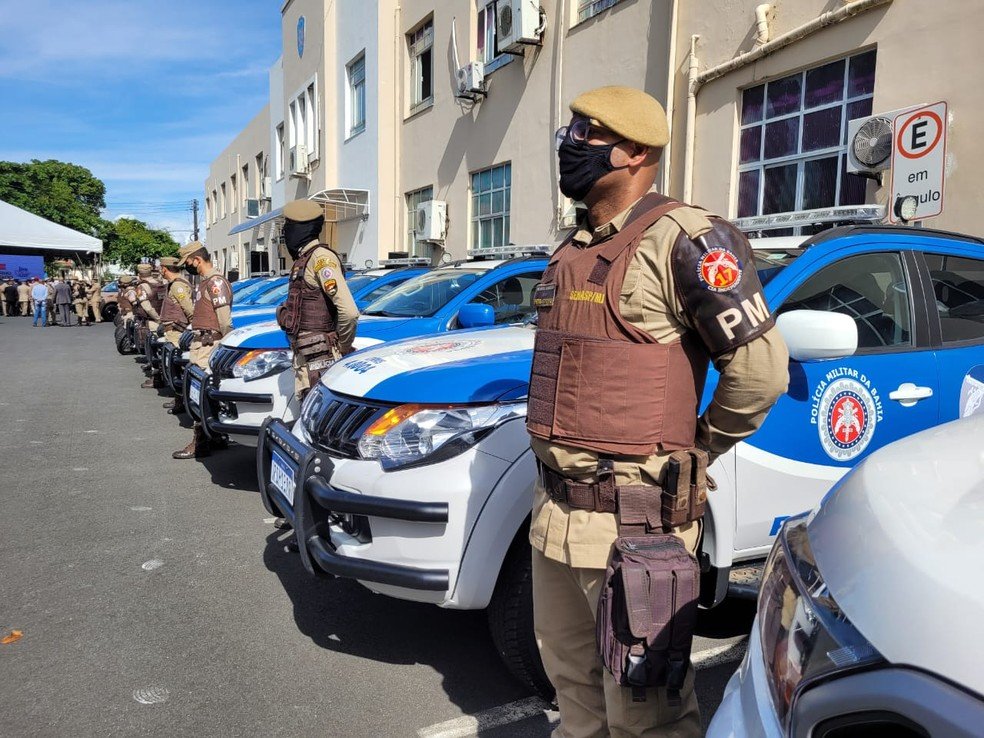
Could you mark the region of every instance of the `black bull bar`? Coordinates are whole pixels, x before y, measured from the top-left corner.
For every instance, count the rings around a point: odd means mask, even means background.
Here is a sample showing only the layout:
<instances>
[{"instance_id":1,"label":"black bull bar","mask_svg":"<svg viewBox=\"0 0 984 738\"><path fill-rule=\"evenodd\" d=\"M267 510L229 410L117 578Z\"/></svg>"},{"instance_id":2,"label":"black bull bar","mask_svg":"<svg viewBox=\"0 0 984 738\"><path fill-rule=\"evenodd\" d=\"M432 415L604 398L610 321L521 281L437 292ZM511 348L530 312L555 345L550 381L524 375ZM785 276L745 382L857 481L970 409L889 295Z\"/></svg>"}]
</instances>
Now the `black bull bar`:
<instances>
[{"instance_id":1,"label":"black bull bar","mask_svg":"<svg viewBox=\"0 0 984 738\"><path fill-rule=\"evenodd\" d=\"M416 590L447 591L449 584L449 571L445 569L423 569L341 555L332 541L331 524L338 514L361 515L423 523L447 524L448 520L448 504L444 502L424 502L392 499L353 493L333 487L329 482L335 469L331 458L292 435L288 426L278 419L268 418L261 427L258 438L256 462L261 498L266 509L271 515L284 517L294 527L302 564L311 575L322 577L341 577ZM293 472L293 504L271 480L274 452Z\"/></svg>"}]
</instances>

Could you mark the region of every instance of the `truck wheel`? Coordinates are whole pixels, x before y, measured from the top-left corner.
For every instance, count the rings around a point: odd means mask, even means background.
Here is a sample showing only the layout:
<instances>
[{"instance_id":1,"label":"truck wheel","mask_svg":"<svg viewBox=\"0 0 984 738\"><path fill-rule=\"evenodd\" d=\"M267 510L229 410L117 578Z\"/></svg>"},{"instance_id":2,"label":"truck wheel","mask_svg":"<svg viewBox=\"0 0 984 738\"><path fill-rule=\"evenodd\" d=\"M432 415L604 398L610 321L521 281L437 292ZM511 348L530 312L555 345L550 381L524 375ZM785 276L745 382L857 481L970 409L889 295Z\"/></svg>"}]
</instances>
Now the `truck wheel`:
<instances>
[{"instance_id":1,"label":"truck wheel","mask_svg":"<svg viewBox=\"0 0 984 738\"><path fill-rule=\"evenodd\" d=\"M129 338L126 326L124 325L119 325L115 331L115 339L116 347L119 353L124 355L133 353L133 347Z\"/></svg>"},{"instance_id":2,"label":"truck wheel","mask_svg":"<svg viewBox=\"0 0 984 738\"><path fill-rule=\"evenodd\" d=\"M513 676L548 701L552 701L555 691L544 670L536 642L533 621L531 551L526 539L524 526L506 557L487 612L492 639L507 668Z\"/></svg>"},{"instance_id":3,"label":"truck wheel","mask_svg":"<svg viewBox=\"0 0 984 738\"><path fill-rule=\"evenodd\" d=\"M104 321L116 320L115 319L118 313L118 306L114 303L106 303L101 310L101 316Z\"/></svg>"}]
</instances>

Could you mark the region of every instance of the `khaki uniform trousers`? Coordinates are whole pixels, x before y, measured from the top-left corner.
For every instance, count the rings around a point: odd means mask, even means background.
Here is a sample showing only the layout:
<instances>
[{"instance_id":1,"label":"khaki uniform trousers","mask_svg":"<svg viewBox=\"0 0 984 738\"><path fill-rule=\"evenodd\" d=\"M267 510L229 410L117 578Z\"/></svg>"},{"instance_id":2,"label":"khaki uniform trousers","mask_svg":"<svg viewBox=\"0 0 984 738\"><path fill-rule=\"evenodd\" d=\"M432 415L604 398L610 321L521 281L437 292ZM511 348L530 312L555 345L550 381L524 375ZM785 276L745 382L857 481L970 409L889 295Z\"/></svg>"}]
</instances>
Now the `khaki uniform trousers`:
<instances>
[{"instance_id":1,"label":"khaki uniform trousers","mask_svg":"<svg viewBox=\"0 0 984 738\"><path fill-rule=\"evenodd\" d=\"M299 398L311 388L313 383L317 383L317 379L312 383L312 373L308 368L307 363L298 353L294 352L292 361L295 372L295 396ZM341 352L333 348L334 362L342 358ZM327 367L317 371L318 379L331 367Z\"/></svg>"},{"instance_id":2,"label":"khaki uniform trousers","mask_svg":"<svg viewBox=\"0 0 984 738\"><path fill-rule=\"evenodd\" d=\"M88 305L92 312L94 322L98 323L102 322L101 311L101 303L99 299L89 301Z\"/></svg>"},{"instance_id":3,"label":"khaki uniform trousers","mask_svg":"<svg viewBox=\"0 0 984 738\"><path fill-rule=\"evenodd\" d=\"M649 689L644 702L633 702L631 689L620 687L603 665L597 652L595 627L596 613L605 574L603 569L576 568L548 558L534 547L532 553L534 616L537 641L546 672L556 690L562 720L551 738L626 738L630 737L695 738L701 735L701 726L694 686L694 668L690 666L681 694L681 703L677 706L668 705L666 689Z\"/></svg>"},{"instance_id":4,"label":"khaki uniform trousers","mask_svg":"<svg viewBox=\"0 0 984 738\"><path fill-rule=\"evenodd\" d=\"M164 341L172 344L176 347L178 347L180 343L180 339L183 331L175 330L171 329L164 332Z\"/></svg>"},{"instance_id":5,"label":"khaki uniform trousers","mask_svg":"<svg viewBox=\"0 0 984 738\"><path fill-rule=\"evenodd\" d=\"M208 362L211 354L219 344L217 339L211 346L204 346L200 340L195 340L190 344L189 359L191 363L203 369L208 369ZM177 340L174 344L177 345Z\"/></svg>"},{"instance_id":6,"label":"khaki uniform trousers","mask_svg":"<svg viewBox=\"0 0 984 738\"><path fill-rule=\"evenodd\" d=\"M20 308L20 312L22 316L28 316L32 315L31 302L24 300L20 300L19 303Z\"/></svg>"}]
</instances>

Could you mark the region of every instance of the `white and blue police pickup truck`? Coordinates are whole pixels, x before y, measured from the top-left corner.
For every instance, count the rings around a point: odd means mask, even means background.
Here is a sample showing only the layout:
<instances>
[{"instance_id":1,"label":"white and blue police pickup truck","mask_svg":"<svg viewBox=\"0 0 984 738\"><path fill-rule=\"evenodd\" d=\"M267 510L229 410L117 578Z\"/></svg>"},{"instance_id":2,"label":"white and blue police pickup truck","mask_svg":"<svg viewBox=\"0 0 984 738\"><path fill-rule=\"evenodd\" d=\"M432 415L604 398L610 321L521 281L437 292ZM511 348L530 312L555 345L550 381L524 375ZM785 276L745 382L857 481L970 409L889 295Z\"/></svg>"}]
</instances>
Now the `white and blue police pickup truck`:
<instances>
[{"instance_id":1,"label":"white and blue police pickup truck","mask_svg":"<svg viewBox=\"0 0 984 738\"><path fill-rule=\"evenodd\" d=\"M383 293L361 311L354 346L358 349L393 340L517 321L533 314L532 293L546 266L550 246L538 244L489 248L470 252L471 258L424 271ZM188 370L188 408L194 419L201 420L207 434L225 434L241 444L254 445L262 422L272 416L292 423L298 412L291 352L286 334L275 322L255 324L229 333L210 357L208 372L194 366Z\"/></svg>"},{"instance_id":2,"label":"white and blue police pickup truck","mask_svg":"<svg viewBox=\"0 0 984 738\"><path fill-rule=\"evenodd\" d=\"M525 427L526 398L534 337L532 326L507 326L399 341L358 352L335 365L309 395L292 430L278 419L266 422L259 436L257 459L261 495L268 510L293 522L303 564L311 572L355 579L376 592L451 608L487 608L496 644L515 675L538 689L549 692L533 640L527 534L536 470ZM754 252L758 269L767 301L790 348L790 383L759 432L716 461L710 471L718 486L709 496L701 549L702 604L713 607L728 594L731 570L765 559L784 519L813 507L833 483L874 450L900 438L984 408L984 241L964 236L908 227L845 227L826 231L794 247L760 245ZM708 404L718 381L711 371L702 404Z\"/></svg>"}]
</instances>

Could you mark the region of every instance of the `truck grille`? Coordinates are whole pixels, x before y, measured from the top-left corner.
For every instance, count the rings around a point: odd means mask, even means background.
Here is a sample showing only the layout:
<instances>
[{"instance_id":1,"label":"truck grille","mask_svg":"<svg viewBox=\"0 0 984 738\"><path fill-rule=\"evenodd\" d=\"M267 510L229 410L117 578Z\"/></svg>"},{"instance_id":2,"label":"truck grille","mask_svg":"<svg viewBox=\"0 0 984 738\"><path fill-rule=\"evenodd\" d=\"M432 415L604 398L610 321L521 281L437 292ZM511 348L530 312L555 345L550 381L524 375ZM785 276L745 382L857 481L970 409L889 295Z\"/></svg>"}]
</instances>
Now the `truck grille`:
<instances>
[{"instance_id":1,"label":"truck grille","mask_svg":"<svg viewBox=\"0 0 984 738\"><path fill-rule=\"evenodd\" d=\"M306 429L318 447L334 455L349 459L359 458L358 441L368 426L394 405L368 401L362 398L353 398L334 394L321 384L311 392L313 396L305 401L301 419Z\"/></svg>"},{"instance_id":2,"label":"truck grille","mask_svg":"<svg viewBox=\"0 0 984 738\"><path fill-rule=\"evenodd\" d=\"M212 353L209 358L209 365L212 371L212 375L219 380L233 377L232 369L236 362L248 353L249 349L236 348L224 346L219 346Z\"/></svg>"}]
</instances>

